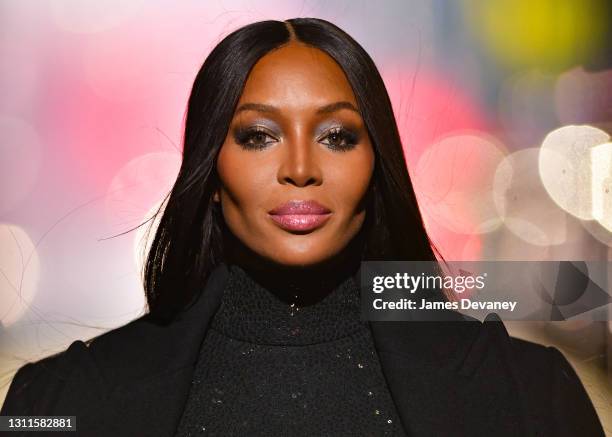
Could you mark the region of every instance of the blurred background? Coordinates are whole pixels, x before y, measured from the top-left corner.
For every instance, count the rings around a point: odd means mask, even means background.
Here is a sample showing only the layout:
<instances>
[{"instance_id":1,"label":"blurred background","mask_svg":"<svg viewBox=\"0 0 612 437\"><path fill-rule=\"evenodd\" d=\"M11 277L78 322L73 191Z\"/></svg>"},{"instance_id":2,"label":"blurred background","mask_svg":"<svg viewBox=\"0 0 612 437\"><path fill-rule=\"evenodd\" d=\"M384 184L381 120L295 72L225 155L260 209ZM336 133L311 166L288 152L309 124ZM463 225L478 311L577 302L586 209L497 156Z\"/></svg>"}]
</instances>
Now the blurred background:
<instances>
[{"instance_id":1,"label":"blurred background","mask_svg":"<svg viewBox=\"0 0 612 437\"><path fill-rule=\"evenodd\" d=\"M74 339L87 339L145 314L145 301L139 274L147 226L132 230L145 221L170 189L180 165L183 116L194 76L213 46L234 29L254 21L309 16L327 19L350 33L374 59L388 87L404 143L405 155L429 234L447 260L612 260L612 3L601 0L380 1L154 1L0 0L0 319L0 401L4 399L11 378L20 365L66 348ZM505 322L511 335L558 347L572 362L594 402L608 433L612 434L612 323L581 321L552 322Z\"/></svg>"}]
</instances>

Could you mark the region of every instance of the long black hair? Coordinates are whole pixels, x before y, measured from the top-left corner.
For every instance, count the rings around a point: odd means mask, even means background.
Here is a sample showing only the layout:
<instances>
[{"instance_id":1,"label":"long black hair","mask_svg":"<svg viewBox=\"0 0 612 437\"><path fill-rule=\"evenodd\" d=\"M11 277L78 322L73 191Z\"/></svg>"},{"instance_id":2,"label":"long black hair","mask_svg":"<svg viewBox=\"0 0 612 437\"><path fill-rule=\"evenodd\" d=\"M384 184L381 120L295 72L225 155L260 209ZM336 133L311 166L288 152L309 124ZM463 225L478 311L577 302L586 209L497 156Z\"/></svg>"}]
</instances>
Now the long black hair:
<instances>
[{"instance_id":1,"label":"long black hair","mask_svg":"<svg viewBox=\"0 0 612 437\"><path fill-rule=\"evenodd\" d=\"M298 41L323 51L333 58L344 71L355 95L359 110L369 133L375 156L375 163L366 215L362 230L364 238L361 260L437 261L434 250L442 257L426 232L409 175L391 103L383 81L372 59L354 39L334 24L318 18L296 18L283 21L268 20L253 23L233 31L214 47L197 74L189 97L185 120L182 164L173 187L158 210L162 214L144 266L143 279L150 317L167 322L197 296L212 269L225 259L223 231L225 224L221 213L212 198L219 183L216 162L247 78L252 68L261 57L291 41Z\"/></svg>"}]
</instances>

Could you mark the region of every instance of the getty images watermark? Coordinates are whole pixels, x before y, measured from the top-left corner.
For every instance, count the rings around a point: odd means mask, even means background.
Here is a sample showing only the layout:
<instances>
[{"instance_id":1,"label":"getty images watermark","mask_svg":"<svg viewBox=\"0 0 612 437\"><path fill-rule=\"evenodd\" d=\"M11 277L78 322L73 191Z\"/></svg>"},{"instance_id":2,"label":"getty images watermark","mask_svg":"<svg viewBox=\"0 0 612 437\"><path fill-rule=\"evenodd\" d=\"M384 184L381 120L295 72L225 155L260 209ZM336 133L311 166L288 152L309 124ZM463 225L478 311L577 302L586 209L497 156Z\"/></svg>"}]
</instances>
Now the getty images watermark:
<instances>
[{"instance_id":1,"label":"getty images watermark","mask_svg":"<svg viewBox=\"0 0 612 437\"><path fill-rule=\"evenodd\" d=\"M612 320L612 296L610 292L612 281L612 261L449 261L445 263L421 261L362 261L360 279L363 320L380 321L390 320L403 321L418 320L425 321L485 319L488 314L495 313L503 320L523 320L540 321L563 320Z\"/></svg>"}]
</instances>

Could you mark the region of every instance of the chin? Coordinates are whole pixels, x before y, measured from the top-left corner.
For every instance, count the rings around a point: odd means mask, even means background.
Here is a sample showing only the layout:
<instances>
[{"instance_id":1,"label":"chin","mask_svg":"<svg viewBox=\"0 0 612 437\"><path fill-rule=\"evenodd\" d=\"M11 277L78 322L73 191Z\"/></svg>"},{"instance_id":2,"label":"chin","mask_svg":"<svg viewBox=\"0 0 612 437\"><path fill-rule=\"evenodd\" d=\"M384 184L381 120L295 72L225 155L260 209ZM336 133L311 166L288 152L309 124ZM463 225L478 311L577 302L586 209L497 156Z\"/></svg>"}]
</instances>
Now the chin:
<instances>
[{"instance_id":1,"label":"chin","mask_svg":"<svg viewBox=\"0 0 612 437\"><path fill-rule=\"evenodd\" d=\"M270 259L276 263L284 266L297 267L305 267L323 262L328 258L326 257L321 257L313 256L310 254L295 253L297 254L289 254L279 257L278 254L274 257Z\"/></svg>"},{"instance_id":2,"label":"chin","mask_svg":"<svg viewBox=\"0 0 612 437\"><path fill-rule=\"evenodd\" d=\"M328 250L323 251L313 248L310 245L308 250L298 250L294 248L285 248L272 251L272 255L267 258L278 264L286 266L297 267L306 267L322 263L331 258L336 253Z\"/></svg>"}]
</instances>

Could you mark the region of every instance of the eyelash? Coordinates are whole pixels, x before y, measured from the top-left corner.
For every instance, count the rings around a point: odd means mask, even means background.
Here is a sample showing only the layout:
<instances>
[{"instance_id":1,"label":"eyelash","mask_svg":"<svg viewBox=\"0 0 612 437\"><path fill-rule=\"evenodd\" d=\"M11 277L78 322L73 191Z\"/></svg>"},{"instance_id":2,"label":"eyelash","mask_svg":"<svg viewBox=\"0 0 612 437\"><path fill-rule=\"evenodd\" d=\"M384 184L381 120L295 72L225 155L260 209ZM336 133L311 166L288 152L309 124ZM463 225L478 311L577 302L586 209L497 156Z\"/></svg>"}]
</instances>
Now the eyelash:
<instances>
[{"instance_id":1,"label":"eyelash","mask_svg":"<svg viewBox=\"0 0 612 437\"><path fill-rule=\"evenodd\" d=\"M251 128L237 128L234 135L235 142L243 147L243 148L253 150L251 149L259 150L263 149L269 143L264 143L264 145L252 145L252 139L257 135L262 134L266 136L271 137L265 130L259 127L253 127Z\"/></svg>"},{"instance_id":2,"label":"eyelash","mask_svg":"<svg viewBox=\"0 0 612 437\"><path fill-rule=\"evenodd\" d=\"M262 134L269 137L273 137L266 130L256 126L257 127L245 128L237 128L234 134L234 138L237 144L241 145L244 149L253 150L263 150L270 142L266 142L263 144L254 144L252 141L255 136ZM359 141L359 136L353 131L340 127L336 127L329 130L327 134L321 139L325 139L333 135L339 135L341 143L344 142L345 145L338 146L329 144L328 146L333 150L340 151L347 151L353 148Z\"/></svg>"}]
</instances>

